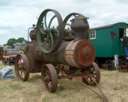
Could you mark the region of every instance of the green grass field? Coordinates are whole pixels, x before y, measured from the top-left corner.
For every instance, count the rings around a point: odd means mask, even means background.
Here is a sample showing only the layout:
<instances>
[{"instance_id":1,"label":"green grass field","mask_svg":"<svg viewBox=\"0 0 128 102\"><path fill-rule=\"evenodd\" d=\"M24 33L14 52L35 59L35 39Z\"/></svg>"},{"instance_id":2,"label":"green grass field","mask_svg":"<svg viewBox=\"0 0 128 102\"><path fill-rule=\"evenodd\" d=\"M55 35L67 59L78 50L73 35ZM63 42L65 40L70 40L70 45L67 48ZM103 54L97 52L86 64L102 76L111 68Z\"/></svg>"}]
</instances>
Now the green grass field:
<instances>
[{"instance_id":1,"label":"green grass field","mask_svg":"<svg viewBox=\"0 0 128 102\"><path fill-rule=\"evenodd\" d=\"M50 93L46 90L44 85L40 78L40 74L33 74L35 75L31 75L31 79L30 77L29 81L25 82L18 81L17 79L9 80L0 80L0 102L102 102L101 98L97 96L98 95L86 87L86 85L83 85L80 80L72 79L74 80L63 79L59 80L59 87L56 93ZM128 73L123 73L116 71L103 71L102 69L101 74L101 81L100 86L103 91L108 98L109 102L128 102ZM92 87L93 90L100 91L96 88L98 87Z\"/></svg>"}]
</instances>

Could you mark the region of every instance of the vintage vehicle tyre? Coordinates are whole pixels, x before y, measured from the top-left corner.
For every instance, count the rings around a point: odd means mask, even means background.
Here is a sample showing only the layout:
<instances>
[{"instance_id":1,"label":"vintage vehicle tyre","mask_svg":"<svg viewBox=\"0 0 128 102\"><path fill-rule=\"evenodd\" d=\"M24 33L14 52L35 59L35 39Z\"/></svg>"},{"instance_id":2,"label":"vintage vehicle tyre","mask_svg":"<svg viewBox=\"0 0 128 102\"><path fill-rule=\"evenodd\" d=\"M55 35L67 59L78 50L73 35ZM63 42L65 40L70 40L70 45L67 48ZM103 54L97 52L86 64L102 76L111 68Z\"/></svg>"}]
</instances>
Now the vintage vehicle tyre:
<instances>
[{"instance_id":1,"label":"vintage vehicle tyre","mask_svg":"<svg viewBox=\"0 0 128 102\"><path fill-rule=\"evenodd\" d=\"M82 82L83 82L88 85L95 86L100 82L100 70L97 64L95 63L93 63L90 67L88 71L86 71L85 75L82 76Z\"/></svg>"},{"instance_id":2,"label":"vintage vehicle tyre","mask_svg":"<svg viewBox=\"0 0 128 102\"><path fill-rule=\"evenodd\" d=\"M57 78L58 80L57 75L57 73L54 66L51 64L45 64L47 65L43 66L41 73L42 77L43 82L44 80L45 85L49 92L50 91L51 92L55 92L57 89L57 83L58 85Z\"/></svg>"},{"instance_id":3,"label":"vintage vehicle tyre","mask_svg":"<svg viewBox=\"0 0 128 102\"><path fill-rule=\"evenodd\" d=\"M24 54L19 54L21 55L17 55L15 65L15 71L16 75L18 78L19 79L23 81L27 81L29 78L29 62L27 56Z\"/></svg>"}]
</instances>

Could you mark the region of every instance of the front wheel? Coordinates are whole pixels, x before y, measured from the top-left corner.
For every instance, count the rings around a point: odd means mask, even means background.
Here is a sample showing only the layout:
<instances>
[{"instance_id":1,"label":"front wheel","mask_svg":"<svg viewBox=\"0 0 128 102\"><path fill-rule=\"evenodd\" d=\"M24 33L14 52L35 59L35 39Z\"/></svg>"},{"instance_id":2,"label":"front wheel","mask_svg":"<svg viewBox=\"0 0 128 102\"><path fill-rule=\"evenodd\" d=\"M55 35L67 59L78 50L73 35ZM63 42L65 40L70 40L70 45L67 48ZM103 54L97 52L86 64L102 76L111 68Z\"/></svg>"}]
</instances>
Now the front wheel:
<instances>
[{"instance_id":1,"label":"front wheel","mask_svg":"<svg viewBox=\"0 0 128 102\"><path fill-rule=\"evenodd\" d=\"M88 69L84 72L82 76L82 80L85 84L93 86L97 86L95 85L99 84L100 80L100 70L97 64L95 63L92 64L92 65L88 67Z\"/></svg>"},{"instance_id":2,"label":"front wheel","mask_svg":"<svg viewBox=\"0 0 128 102\"><path fill-rule=\"evenodd\" d=\"M58 80L57 75L57 73L54 66L51 64L45 64L47 65L43 66L41 73L42 77L43 82L44 80L45 85L49 92L50 91L51 92L55 92L57 89L57 83L58 85L57 78Z\"/></svg>"}]
</instances>

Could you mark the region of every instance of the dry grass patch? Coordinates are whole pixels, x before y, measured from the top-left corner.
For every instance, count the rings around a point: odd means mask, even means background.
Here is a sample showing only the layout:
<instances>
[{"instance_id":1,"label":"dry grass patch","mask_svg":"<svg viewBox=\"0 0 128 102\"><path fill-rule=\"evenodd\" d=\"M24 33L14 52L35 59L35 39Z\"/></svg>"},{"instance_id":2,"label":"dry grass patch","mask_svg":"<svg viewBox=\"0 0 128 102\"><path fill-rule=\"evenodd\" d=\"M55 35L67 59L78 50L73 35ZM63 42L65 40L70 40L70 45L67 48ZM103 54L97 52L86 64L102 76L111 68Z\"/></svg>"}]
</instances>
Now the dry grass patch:
<instances>
[{"instance_id":1,"label":"dry grass patch","mask_svg":"<svg viewBox=\"0 0 128 102\"><path fill-rule=\"evenodd\" d=\"M15 79L13 80L0 80L0 102L102 102L102 101L97 95L82 84L80 80L75 80L75 79L71 81L72 80L65 79L59 80L59 87L56 93L50 93L46 90L44 85L41 80L39 74L36 74L31 76L30 80L26 82L22 82ZM103 75L101 75L102 77L100 85L103 91L108 98L109 100L109 102L128 102L128 73L123 73L116 71L103 71L102 69L101 74ZM95 87L93 87L93 90L100 91Z\"/></svg>"}]
</instances>

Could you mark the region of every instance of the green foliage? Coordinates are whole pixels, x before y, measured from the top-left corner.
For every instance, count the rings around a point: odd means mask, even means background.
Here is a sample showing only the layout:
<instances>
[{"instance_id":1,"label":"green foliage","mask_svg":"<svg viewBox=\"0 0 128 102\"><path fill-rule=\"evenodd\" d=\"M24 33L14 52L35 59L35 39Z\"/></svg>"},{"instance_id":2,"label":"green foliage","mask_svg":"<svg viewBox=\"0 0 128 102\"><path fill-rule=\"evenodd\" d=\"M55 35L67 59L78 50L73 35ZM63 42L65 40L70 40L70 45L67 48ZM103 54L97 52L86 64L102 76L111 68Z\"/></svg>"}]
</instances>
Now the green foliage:
<instances>
[{"instance_id":1,"label":"green foliage","mask_svg":"<svg viewBox=\"0 0 128 102\"><path fill-rule=\"evenodd\" d=\"M14 38L11 38L7 41L7 45L12 46L14 45L12 44L14 44L18 41Z\"/></svg>"},{"instance_id":2,"label":"green foliage","mask_svg":"<svg viewBox=\"0 0 128 102\"><path fill-rule=\"evenodd\" d=\"M27 41L23 38L21 37L17 39L17 42L21 43L25 41L25 42Z\"/></svg>"},{"instance_id":3,"label":"green foliage","mask_svg":"<svg viewBox=\"0 0 128 102\"><path fill-rule=\"evenodd\" d=\"M7 45L12 46L16 43L22 43L27 41L23 38L21 37L17 39L13 38L11 38L6 42L8 43L4 45Z\"/></svg>"}]
</instances>

